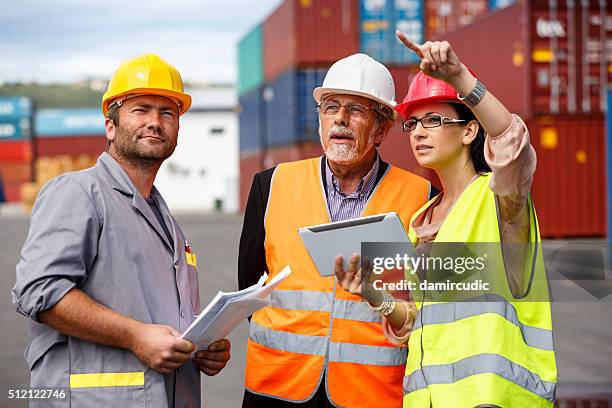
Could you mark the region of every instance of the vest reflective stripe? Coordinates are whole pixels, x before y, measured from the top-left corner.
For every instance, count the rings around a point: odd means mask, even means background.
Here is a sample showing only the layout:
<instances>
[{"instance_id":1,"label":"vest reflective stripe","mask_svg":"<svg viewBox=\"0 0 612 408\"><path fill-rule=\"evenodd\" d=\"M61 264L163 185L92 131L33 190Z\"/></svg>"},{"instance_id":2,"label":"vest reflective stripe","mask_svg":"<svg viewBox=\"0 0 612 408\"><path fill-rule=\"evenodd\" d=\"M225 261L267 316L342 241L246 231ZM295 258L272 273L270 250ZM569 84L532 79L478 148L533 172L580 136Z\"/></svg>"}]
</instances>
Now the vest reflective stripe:
<instances>
[{"instance_id":1,"label":"vest reflective stripe","mask_svg":"<svg viewBox=\"0 0 612 408\"><path fill-rule=\"evenodd\" d=\"M320 336L310 336L301 334L286 332L270 329L255 322L251 321L250 326L250 337L252 341L274 349L294 353L314 355L324 356L326 352L327 342L327 338Z\"/></svg>"},{"instance_id":2,"label":"vest reflective stripe","mask_svg":"<svg viewBox=\"0 0 612 408\"><path fill-rule=\"evenodd\" d=\"M288 264L294 272L271 293L275 304L257 311L252 317L246 364L246 388L253 392L295 402L309 400L316 391L325 372L325 383L330 400L336 405L345 407L382 406L393 408L401 406L402 381L407 348L391 346L383 335L380 316L358 297L347 292L338 286L335 277L321 277L297 232L299 228L330 222L325 193L322 185L321 158L280 164L274 172L264 219L266 260L270 280ZM427 180L406 171L390 166L371 194L361 215L365 216L390 212L397 212L404 225L408 225L409 218L427 199L430 185Z\"/></svg>"},{"instance_id":3,"label":"vest reflective stripe","mask_svg":"<svg viewBox=\"0 0 612 408\"><path fill-rule=\"evenodd\" d=\"M493 354L480 354L465 358L452 364L426 366L421 370L416 371L404 379L404 393L406 394L423 389L430 385L454 383L470 376L482 374L494 374L506 379L539 396L552 402L554 398L556 383L542 380L538 375L515 363L499 355Z\"/></svg>"},{"instance_id":4,"label":"vest reflective stripe","mask_svg":"<svg viewBox=\"0 0 612 408\"><path fill-rule=\"evenodd\" d=\"M384 347L346 343L331 342L329 348L329 362L335 362L354 363L361 364L387 366L400 366L405 364L406 356L406 347ZM255 323L251 322L250 337L252 341L275 349L294 353L324 356L326 352L327 341L325 337L317 336L310 336L274 330Z\"/></svg>"},{"instance_id":5,"label":"vest reflective stripe","mask_svg":"<svg viewBox=\"0 0 612 408\"><path fill-rule=\"evenodd\" d=\"M330 345L329 362L338 362L362 364L382 366L403 366L406 360L407 354L405 347L385 347L345 343L333 342Z\"/></svg>"},{"instance_id":6,"label":"vest reflective stripe","mask_svg":"<svg viewBox=\"0 0 612 408\"><path fill-rule=\"evenodd\" d=\"M125 373L98 373L76 374L70 374L70 388L74 389L77 388L105 387L144 386L145 379L144 372L129 372Z\"/></svg>"},{"instance_id":7,"label":"vest reflective stripe","mask_svg":"<svg viewBox=\"0 0 612 408\"><path fill-rule=\"evenodd\" d=\"M519 321L515 307L500 296L489 294L477 297L472 300L462 302L429 304L424 306L419 312L413 326L413 331L422 327L421 320L428 324L442 324L449 323L463 319L489 313L499 315L520 328L526 344L532 347L547 350L553 350L553 332L550 330L530 326L523 324Z\"/></svg>"},{"instance_id":8,"label":"vest reflective stripe","mask_svg":"<svg viewBox=\"0 0 612 408\"><path fill-rule=\"evenodd\" d=\"M294 310L307 310L329 312L331 311L331 306L334 301L334 297L332 292L324 292L300 290L272 290L271 297L274 302L273 307ZM371 310L369 306L364 302L345 299L336 299L334 304L333 313L333 317L365 322L376 322L380 323L382 320L380 314Z\"/></svg>"}]
</instances>

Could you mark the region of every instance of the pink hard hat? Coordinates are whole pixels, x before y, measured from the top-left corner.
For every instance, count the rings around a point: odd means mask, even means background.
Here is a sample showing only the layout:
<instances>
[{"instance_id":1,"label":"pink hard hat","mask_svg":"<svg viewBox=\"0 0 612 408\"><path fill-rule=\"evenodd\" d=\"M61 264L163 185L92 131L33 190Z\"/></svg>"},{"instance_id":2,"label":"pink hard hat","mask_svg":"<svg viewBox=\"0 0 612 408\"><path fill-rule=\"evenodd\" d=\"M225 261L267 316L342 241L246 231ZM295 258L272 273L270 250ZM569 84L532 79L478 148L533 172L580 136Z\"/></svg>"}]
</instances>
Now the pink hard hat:
<instances>
[{"instance_id":1,"label":"pink hard hat","mask_svg":"<svg viewBox=\"0 0 612 408\"><path fill-rule=\"evenodd\" d=\"M458 98L457 91L452 86L445 82L431 77L423 73L423 71L419 71L413 79L411 83L408 91L402 103L397 105L394 109L406 117L409 111L417 105L434 102L445 102L462 103ZM471 74L476 76L472 70L468 68Z\"/></svg>"}]
</instances>

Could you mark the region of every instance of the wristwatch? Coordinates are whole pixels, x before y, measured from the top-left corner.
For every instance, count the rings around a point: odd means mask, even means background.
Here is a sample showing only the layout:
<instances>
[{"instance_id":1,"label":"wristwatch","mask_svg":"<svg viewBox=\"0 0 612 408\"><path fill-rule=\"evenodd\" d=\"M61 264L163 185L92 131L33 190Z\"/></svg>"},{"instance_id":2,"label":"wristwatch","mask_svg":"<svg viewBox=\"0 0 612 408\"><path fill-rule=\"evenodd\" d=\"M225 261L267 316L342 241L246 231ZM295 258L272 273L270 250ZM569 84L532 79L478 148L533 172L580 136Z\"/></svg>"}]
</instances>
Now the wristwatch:
<instances>
[{"instance_id":1,"label":"wristwatch","mask_svg":"<svg viewBox=\"0 0 612 408\"><path fill-rule=\"evenodd\" d=\"M460 101L464 103L469 107L473 107L479 103L482 99L486 93L486 87L477 79L473 89L467 96L461 97L457 92L457 96Z\"/></svg>"},{"instance_id":2,"label":"wristwatch","mask_svg":"<svg viewBox=\"0 0 612 408\"><path fill-rule=\"evenodd\" d=\"M394 311L396 302L392 295L385 291L382 291L383 299L382 303L378 306L374 307L368 302L368 304L373 311L380 312L383 316L387 316Z\"/></svg>"}]
</instances>

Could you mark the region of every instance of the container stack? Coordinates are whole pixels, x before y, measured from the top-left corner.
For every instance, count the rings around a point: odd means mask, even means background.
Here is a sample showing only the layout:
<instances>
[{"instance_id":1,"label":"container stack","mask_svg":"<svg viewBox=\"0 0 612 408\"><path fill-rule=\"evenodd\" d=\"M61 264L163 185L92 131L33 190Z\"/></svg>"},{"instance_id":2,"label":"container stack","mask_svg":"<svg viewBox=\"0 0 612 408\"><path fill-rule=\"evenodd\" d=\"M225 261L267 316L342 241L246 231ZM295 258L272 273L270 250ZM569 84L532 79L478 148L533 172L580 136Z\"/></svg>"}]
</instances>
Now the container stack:
<instances>
[{"instance_id":1,"label":"container stack","mask_svg":"<svg viewBox=\"0 0 612 408\"><path fill-rule=\"evenodd\" d=\"M240 201L242 210L245 205L253 175L258 171L271 167L283 161L294 160L315 156L321 153L318 140L318 116L312 94L313 88L321 85L328 68L333 62L359 51L358 4L351 0L286 0L261 24L251 30L238 44L238 71L240 142Z\"/></svg>"},{"instance_id":2,"label":"container stack","mask_svg":"<svg viewBox=\"0 0 612 408\"><path fill-rule=\"evenodd\" d=\"M21 184L32 180L33 160L33 146L32 142L33 122L33 104L30 98L23 97L0 97L0 196L5 201L10 202L19 201L19 191Z\"/></svg>"},{"instance_id":3,"label":"container stack","mask_svg":"<svg viewBox=\"0 0 612 408\"><path fill-rule=\"evenodd\" d=\"M33 182L23 183L19 186L19 196L25 208L31 208L40 188L49 180L66 172L80 170L94 165L98 156L105 150L106 144L104 125L104 119L99 109L39 109L35 115L36 138L34 140L35 161Z\"/></svg>"},{"instance_id":4,"label":"container stack","mask_svg":"<svg viewBox=\"0 0 612 408\"><path fill-rule=\"evenodd\" d=\"M97 156L106 149L106 141L103 116L98 108L88 109L39 109L36 114L36 145L37 157L69 156L73 158L84 154L88 155Z\"/></svg>"},{"instance_id":5,"label":"container stack","mask_svg":"<svg viewBox=\"0 0 612 408\"><path fill-rule=\"evenodd\" d=\"M492 92L513 112L525 119L538 160L532 192L537 207L542 236L549 237L606 236L605 140L604 113L606 109L606 90L612 78L612 12L608 2L594 0L578 2L551 2L543 0L521 1L490 14L470 25L446 35L464 62L469 65Z\"/></svg>"},{"instance_id":6,"label":"container stack","mask_svg":"<svg viewBox=\"0 0 612 408\"><path fill-rule=\"evenodd\" d=\"M609 2L597 0L561 2L514 0L361 0L357 2L346 0L287 0L263 22L246 36L239 46L241 180L241 209L245 204L253 173L283 161L294 160L319 154L318 117L311 95L312 89L320 84L329 66L339 59L357 52L366 53L388 66L395 80L397 101L401 102L417 69L415 56L396 41L394 33L398 29L406 33L416 42L445 39L451 42L461 59L472 68L491 91L513 112L524 118L531 134L531 141L538 155L538 166L532 191L539 213L541 232L544 237L602 236L606 235L604 131L605 93L612 76L612 17ZM420 168L412 155L409 140L398 121L380 148L384 160L436 180L431 172Z\"/></svg>"},{"instance_id":7,"label":"container stack","mask_svg":"<svg viewBox=\"0 0 612 408\"><path fill-rule=\"evenodd\" d=\"M318 133L319 119L312 93L314 88L321 85L329 67L337 60L358 52L366 53L388 66L394 76L398 98L402 98L405 94L412 76L416 73L415 57L395 39L395 30L400 29L417 42L423 41L423 0L361 0L357 2L350 0L285 0L264 22L245 35L238 45L238 71L240 142L240 185L241 209L245 206L253 174L282 162L322 155ZM409 165L415 163L408 147L405 158L395 152L394 159ZM393 137L406 139L396 126Z\"/></svg>"}]
</instances>

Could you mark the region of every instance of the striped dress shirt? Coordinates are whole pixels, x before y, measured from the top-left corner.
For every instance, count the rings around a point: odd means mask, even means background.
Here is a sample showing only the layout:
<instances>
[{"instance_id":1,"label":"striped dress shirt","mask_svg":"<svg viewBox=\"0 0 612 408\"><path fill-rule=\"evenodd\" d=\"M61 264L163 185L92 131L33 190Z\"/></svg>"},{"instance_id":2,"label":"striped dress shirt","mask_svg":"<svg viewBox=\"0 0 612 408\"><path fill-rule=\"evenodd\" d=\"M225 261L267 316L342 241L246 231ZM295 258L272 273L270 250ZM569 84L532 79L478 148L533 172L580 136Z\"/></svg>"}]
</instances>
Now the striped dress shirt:
<instances>
[{"instance_id":1,"label":"striped dress shirt","mask_svg":"<svg viewBox=\"0 0 612 408\"><path fill-rule=\"evenodd\" d=\"M325 161L326 184L327 192L327 203L332 222L358 218L365 206L370 195L374 188L380 164L380 159L378 155L371 169L362 179L354 192L347 194L340 192L339 182L332 172L326 158Z\"/></svg>"}]
</instances>

